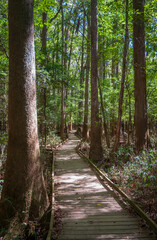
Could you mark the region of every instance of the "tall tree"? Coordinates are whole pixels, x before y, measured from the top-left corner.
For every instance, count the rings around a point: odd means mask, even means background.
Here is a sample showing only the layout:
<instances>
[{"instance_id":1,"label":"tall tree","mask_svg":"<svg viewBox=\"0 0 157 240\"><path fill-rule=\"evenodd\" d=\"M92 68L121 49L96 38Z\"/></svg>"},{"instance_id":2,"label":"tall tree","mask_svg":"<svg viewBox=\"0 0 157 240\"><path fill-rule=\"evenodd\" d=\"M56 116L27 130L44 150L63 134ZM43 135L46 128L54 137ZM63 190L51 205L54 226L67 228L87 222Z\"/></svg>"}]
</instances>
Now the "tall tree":
<instances>
[{"instance_id":1,"label":"tall tree","mask_svg":"<svg viewBox=\"0 0 157 240\"><path fill-rule=\"evenodd\" d=\"M119 62L117 58L118 58L118 54L117 41L117 37L115 37L115 33L113 33L112 36L112 60L111 75L111 79L113 87L114 93L116 89L116 81L118 78L118 66ZM115 113L116 99L114 95L112 98L112 104L111 119L110 124L111 130L111 134L113 137L116 133L116 118ZM113 23L112 21L114 31L117 31L118 26L118 22L117 16L113 19Z\"/></svg>"},{"instance_id":2,"label":"tall tree","mask_svg":"<svg viewBox=\"0 0 157 240\"><path fill-rule=\"evenodd\" d=\"M42 19L43 25L41 35L42 49L43 53L47 54L46 53L47 38L47 24L46 26L47 20L47 12L43 12L42 15Z\"/></svg>"},{"instance_id":3,"label":"tall tree","mask_svg":"<svg viewBox=\"0 0 157 240\"><path fill-rule=\"evenodd\" d=\"M105 135L107 146L109 149L110 145L109 134L107 125L106 120L104 104L103 99L102 87L105 75L105 73L104 68L105 70L104 64L105 66L104 61L104 52L103 54L104 40L103 43L99 44L99 72L98 70L99 74L99 78L98 82L100 98L101 109L103 121L103 123ZM101 35L99 38L99 41L103 40Z\"/></svg>"},{"instance_id":4,"label":"tall tree","mask_svg":"<svg viewBox=\"0 0 157 240\"><path fill-rule=\"evenodd\" d=\"M82 120L83 114L82 109L83 111L83 99L84 95L83 97L84 93L83 87L84 79L84 47L85 31L85 9L83 4L83 13L84 11L83 18L83 25L82 40L81 55L81 63L80 78L80 96L79 107L78 105L79 109L79 121L82 125Z\"/></svg>"},{"instance_id":5,"label":"tall tree","mask_svg":"<svg viewBox=\"0 0 157 240\"><path fill-rule=\"evenodd\" d=\"M123 61L122 77L121 82L121 87L119 99L119 105L118 114L118 118L116 132L116 137L113 149L113 152L117 150L118 148L120 136L120 129L121 125L122 111L123 103L124 87L125 79L127 63L127 56L129 44L129 39L128 22L128 0L126 0L126 19L125 36L124 48Z\"/></svg>"},{"instance_id":6,"label":"tall tree","mask_svg":"<svg viewBox=\"0 0 157 240\"><path fill-rule=\"evenodd\" d=\"M103 100L103 96L101 86L99 82L99 90L100 94L101 108L102 113L103 121L104 130L105 134L107 147L110 148L110 143L108 130L106 122L105 112Z\"/></svg>"},{"instance_id":7,"label":"tall tree","mask_svg":"<svg viewBox=\"0 0 157 240\"><path fill-rule=\"evenodd\" d=\"M61 62L62 66L62 82L61 99L61 118L60 135L61 139L64 140L65 138L65 102L66 92L64 80L65 74L65 67L64 62L65 64L64 60L66 59L64 59L65 49L64 34L65 30L64 32L64 15L63 6L62 2L60 3L62 18L62 61L61 59L62 63Z\"/></svg>"},{"instance_id":8,"label":"tall tree","mask_svg":"<svg viewBox=\"0 0 157 240\"><path fill-rule=\"evenodd\" d=\"M40 98L42 108L40 114L40 132L43 139L44 136L44 142L46 146L47 131L45 130L47 129L46 122L46 106L47 98L46 93L46 89L45 85L43 88L41 85L41 100ZM43 61L42 62L42 66L44 66L45 68L46 62L45 63L47 49L47 25L46 27L47 19L47 14L48 13L44 12L42 14L42 19L43 25L41 33L41 42L42 46L41 49L44 56L45 54L45 57Z\"/></svg>"},{"instance_id":9,"label":"tall tree","mask_svg":"<svg viewBox=\"0 0 157 240\"><path fill-rule=\"evenodd\" d=\"M40 163L40 154L38 138L37 120L36 99L35 66L34 41L33 5L33 0L9 0L9 132L8 149L6 166L4 183L0 205L0 223L6 225L11 218L17 221L11 221L18 224L22 222L27 223L28 217L37 218L43 215L49 204Z\"/></svg>"},{"instance_id":10,"label":"tall tree","mask_svg":"<svg viewBox=\"0 0 157 240\"><path fill-rule=\"evenodd\" d=\"M134 17L133 18L133 42L134 64L134 75L135 97L135 119L136 141L136 148L137 152L144 149L145 147L148 132L147 125L147 112L146 91L146 73L145 52L145 39L144 18L144 0L133 0Z\"/></svg>"},{"instance_id":11,"label":"tall tree","mask_svg":"<svg viewBox=\"0 0 157 240\"><path fill-rule=\"evenodd\" d=\"M86 67L86 71L85 88L85 96L84 113L84 119L82 135L83 140L87 140L89 139L89 135L88 118L89 110L88 106L89 102L89 78L90 62L90 41L89 43L90 35L91 35L90 32L91 32L90 27L90 22L89 15L87 15L88 30L87 41L87 52Z\"/></svg>"},{"instance_id":12,"label":"tall tree","mask_svg":"<svg viewBox=\"0 0 157 240\"><path fill-rule=\"evenodd\" d=\"M101 123L99 117L99 112L98 93L98 48L97 19L97 0L91 0L91 140L89 157L94 160L97 161L102 159L103 155L101 140Z\"/></svg>"}]
</instances>

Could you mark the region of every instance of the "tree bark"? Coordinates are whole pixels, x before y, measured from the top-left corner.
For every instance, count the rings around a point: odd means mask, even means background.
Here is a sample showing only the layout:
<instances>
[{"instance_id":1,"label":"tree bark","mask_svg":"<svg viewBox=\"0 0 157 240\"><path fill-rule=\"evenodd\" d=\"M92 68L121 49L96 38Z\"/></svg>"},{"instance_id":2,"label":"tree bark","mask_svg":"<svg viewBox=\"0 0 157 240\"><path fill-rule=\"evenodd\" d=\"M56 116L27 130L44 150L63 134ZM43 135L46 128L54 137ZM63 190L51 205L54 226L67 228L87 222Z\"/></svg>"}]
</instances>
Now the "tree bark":
<instances>
[{"instance_id":1,"label":"tree bark","mask_svg":"<svg viewBox=\"0 0 157 240\"><path fill-rule=\"evenodd\" d=\"M97 0L91 0L91 140L89 157L94 160L97 161L101 160L103 158L103 154L101 140L101 123L99 117L99 113L98 94L98 51L97 22Z\"/></svg>"},{"instance_id":2,"label":"tree bark","mask_svg":"<svg viewBox=\"0 0 157 240\"><path fill-rule=\"evenodd\" d=\"M114 152L117 151L119 145L120 131L121 123L122 111L123 103L124 87L125 77L126 73L127 57L128 50L129 44L129 39L128 22L128 0L126 0L126 21L125 38L124 47L123 64L122 76L121 83L121 87L119 99L119 103L118 118L116 132L116 137L113 149L112 151Z\"/></svg>"},{"instance_id":3,"label":"tree bark","mask_svg":"<svg viewBox=\"0 0 157 240\"><path fill-rule=\"evenodd\" d=\"M65 51L64 46L65 46L64 41L64 17L63 6L61 2L61 6L62 20L62 61L61 59L62 63L62 82L61 99L61 121L60 132L60 136L62 140L65 140L65 99L66 93L64 81L65 72L65 68L64 63L65 65L64 53L64 49Z\"/></svg>"},{"instance_id":4,"label":"tree bark","mask_svg":"<svg viewBox=\"0 0 157 240\"><path fill-rule=\"evenodd\" d=\"M42 141L44 137L44 143L46 147L47 137L47 133L46 116L46 104L47 100L46 91L46 87L41 86L41 100L40 98L42 108L40 114L40 128L39 128L41 136L42 136ZM47 28L46 24L47 20L47 13L45 12L43 12L42 15L43 26L41 36L41 42L42 46L41 48L42 52L45 56L47 58L46 54L47 52ZM45 61L46 60L42 61L42 66L46 67L46 63Z\"/></svg>"},{"instance_id":5,"label":"tree bark","mask_svg":"<svg viewBox=\"0 0 157 240\"><path fill-rule=\"evenodd\" d=\"M0 223L5 226L11 218L17 218L19 222L26 222L31 215L32 218L41 217L47 208L48 206L48 197L46 192L40 161L40 154L38 138L36 101L36 92L34 40L33 6L33 0L9 0L9 57L9 133L8 148L4 183L0 205Z\"/></svg>"},{"instance_id":6,"label":"tree bark","mask_svg":"<svg viewBox=\"0 0 157 240\"><path fill-rule=\"evenodd\" d=\"M76 14L74 21L73 27L70 39L70 45L69 58L68 67L68 71L70 71L71 61L71 59L73 48L74 35L76 20L77 20L77 16Z\"/></svg>"},{"instance_id":7,"label":"tree bark","mask_svg":"<svg viewBox=\"0 0 157 240\"><path fill-rule=\"evenodd\" d=\"M82 135L83 140L85 141L89 139L89 130L88 121L88 117L89 109L88 111L89 97L89 78L90 62L90 45L89 41L91 33L90 35L91 28L90 30L90 23L88 15L87 17L88 24L88 28L87 45L87 53L86 68L86 72L85 89L85 97L84 114L84 119Z\"/></svg>"},{"instance_id":8,"label":"tree bark","mask_svg":"<svg viewBox=\"0 0 157 240\"><path fill-rule=\"evenodd\" d=\"M84 9L83 22L83 33L82 40L81 55L81 64L80 79L80 99L78 108L79 110L79 121L82 125L83 119L83 102L84 92L83 88L84 78L84 47L85 31L85 11Z\"/></svg>"},{"instance_id":9,"label":"tree bark","mask_svg":"<svg viewBox=\"0 0 157 240\"><path fill-rule=\"evenodd\" d=\"M42 15L43 26L41 35L42 49L43 53L47 54L46 53L46 49L47 41L47 25L46 27L47 19L47 13L45 12L43 12Z\"/></svg>"},{"instance_id":10,"label":"tree bark","mask_svg":"<svg viewBox=\"0 0 157 240\"><path fill-rule=\"evenodd\" d=\"M103 119L104 123L103 121L104 125L104 128L106 140L107 147L110 148L110 143L108 131L105 117L105 112L103 100L102 91L101 86L99 83L99 88L101 103L101 107Z\"/></svg>"},{"instance_id":11,"label":"tree bark","mask_svg":"<svg viewBox=\"0 0 157 240\"><path fill-rule=\"evenodd\" d=\"M132 119L131 121L132 117L131 110L132 112L131 107L131 97L130 84L126 84L126 88L128 95L128 103L129 107L128 105L129 111L129 117L128 121L129 119L128 124L128 145L130 145L131 136L132 128Z\"/></svg>"},{"instance_id":12,"label":"tree bark","mask_svg":"<svg viewBox=\"0 0 157 240\"><path fill-rule=\"evenodd\" d=\"M144 0L133 0L134 17L133 20L133 42L134 64L134 76L135 98L135 115L136 147L136 151L139 152L139 151L144 149L146 145L147 135L148 137L147 118L147 112L146 91L146 73L145 52L145 39L144 18Z\"/></svg>"},{"instance_id":13,"label":"tree bark","mask_svg":"<svg viewBox=\"0 0 157 240\"><path fill-rule=\"evenodd\" d=\"M99 91L100 97L101 109L103 120L104 129L105 135L107 146L109 149L110 147L110 142L109 137L108 130L106 122L105 113L103 98L102 88L103 84L103 81L105 76L104 65L105 65L104 63L104 59L103 48L104 44L102 43L100 44L99 45L99 77L98 81ZM99 37L101 43L102 40L101 37Z\"/></svg>"},{"instance_id":14,"label":"tree bark","mask_svg":"<svg viewBox=\"0 0 157 240\"><path fill-rule=\"evenodd\" d=\"M118 79L118 58L117 60L118 53L118 49L115 50L117 40L116 39L113 34L112 45L112 71L111 76L112 80L111 78L113 89L114 92L116 88L116 79ZM113 137L116 133L116 120L115 111L116 103L115 105L116 101L115 97L113 94L111 102L112 104L111 117L109 118L111 118L110 122L111 136ZM114 28L116 32L117 30L117 20L116 18L113 22L113 28Z\"/></svg>"}]
</instances>

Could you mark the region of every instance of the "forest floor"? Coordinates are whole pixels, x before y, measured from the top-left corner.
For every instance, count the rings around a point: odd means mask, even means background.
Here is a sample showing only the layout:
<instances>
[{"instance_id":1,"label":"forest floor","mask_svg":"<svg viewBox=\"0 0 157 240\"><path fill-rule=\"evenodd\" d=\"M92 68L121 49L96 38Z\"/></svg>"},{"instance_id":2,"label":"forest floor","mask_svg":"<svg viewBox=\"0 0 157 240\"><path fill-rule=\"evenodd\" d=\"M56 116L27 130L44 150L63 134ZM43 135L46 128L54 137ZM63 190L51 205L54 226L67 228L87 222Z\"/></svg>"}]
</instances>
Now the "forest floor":
<instances>
[{"instance_id":1,"label":"forest floor","mask_svg":"<svg viewBox=\"0 0 157 240\"><path fill-rule=\"evenodd\" d=\"M121 146L115 154L110 155L110 151L105 145L104 150L104 159L97 163L98 168L105 172L112 181L132 199L152 220L157 223L157 150L153 149L146 151L141 152L138 156L134 154L134 151L132 147L125 145L127 146ZM80 149L88 158L89 154L89 143L83 142L80 146Z\"/></svg>"}]
</instances>

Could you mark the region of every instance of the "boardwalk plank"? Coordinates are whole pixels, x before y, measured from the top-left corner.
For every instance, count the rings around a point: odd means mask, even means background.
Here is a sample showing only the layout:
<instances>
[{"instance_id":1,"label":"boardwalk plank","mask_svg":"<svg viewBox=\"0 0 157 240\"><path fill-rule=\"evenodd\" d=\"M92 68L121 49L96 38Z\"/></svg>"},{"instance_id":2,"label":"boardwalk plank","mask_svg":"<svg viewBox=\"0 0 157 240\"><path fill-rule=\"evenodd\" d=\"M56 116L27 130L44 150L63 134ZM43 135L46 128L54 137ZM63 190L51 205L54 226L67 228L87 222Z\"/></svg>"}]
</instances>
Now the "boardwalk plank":
<instances>
[{"instance_id":1,"label":"boardwalk plank","mask_svg":"<svg viewBox=\"0 0 157 240\"><path fill-rule=\"evenodd\" d=\"M113 239L117 239L126 240L130 239L135 240L155 240L156 237L140 227L137 217L132 216L120 205L119 200L117 200L111 190L106 187L102 186L94 172L91 169L88 163L79 157L75 150L75 148L79 140L72 133L70 136L70 140L58 150L56 154L55 173L55 180L56 200L57 204L64 214L62 221L63 227L58 238L60 240L74 240Z\"/></svg>"},{"instance_id":2,"label":"boardwalk plank","mask_svg":"<svg viewBox=\"0 0 157 240\"><path fill-rule=\"evenodd\" d=\"M114 240L118 239L119 240L156 240L156 238L154 237L147 236L135 237L127 235L128 236L124 236L120 235L122 236L113 235L109 236L107 235L103 235L96 237L98 236L89 235L83 236L85 235L80 236L72 235L74 236L70 235L65 235L58 239L63 240L67 240L65 239L70 240L98 240L96 239L101 240L99 239L104 240L104 239L107 240L112 240L110 239Z\"/></svg>"}]
</instances>

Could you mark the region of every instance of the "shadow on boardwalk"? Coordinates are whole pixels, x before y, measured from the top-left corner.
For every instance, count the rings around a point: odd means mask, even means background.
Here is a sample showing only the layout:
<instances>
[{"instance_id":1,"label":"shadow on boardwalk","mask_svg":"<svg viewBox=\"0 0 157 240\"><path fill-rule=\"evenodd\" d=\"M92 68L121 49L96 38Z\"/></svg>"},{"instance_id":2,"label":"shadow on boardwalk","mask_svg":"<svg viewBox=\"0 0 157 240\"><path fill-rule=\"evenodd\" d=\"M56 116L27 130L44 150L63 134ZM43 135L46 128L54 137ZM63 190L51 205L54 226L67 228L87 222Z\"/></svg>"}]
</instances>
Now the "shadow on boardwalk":
<instances>
[{"instance_id":1,"label":"shadow on boardwalk","mask_svg":"<svg viewBox=\"0 0 157 240\"><path fill-rule=\"evenodd\" d=\"M60 240L81 240L104 239L132 239L147 240L156 239L156 237L148 232L141 228L136 217L131 216L127 211L122 208L109 189L101 184L94 173L89 166L88 163L81 159L75 151L76 146L79 141L77 137L72 134L70 136L70 140L57 151L56 156L55 170L56 196L56 200L57 204L62 211L64 211L64 216L62 220L63 226L58 238Z\"/></svg>"}]
</instances>

